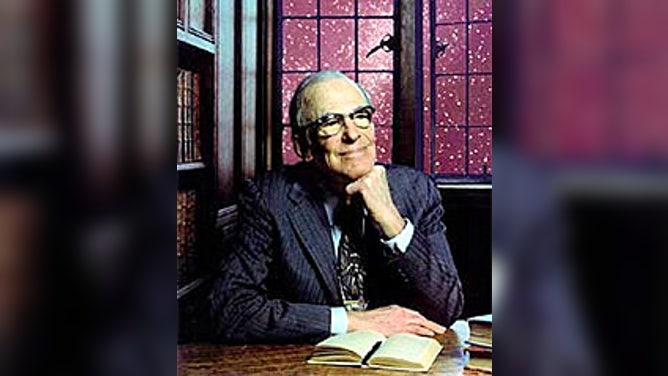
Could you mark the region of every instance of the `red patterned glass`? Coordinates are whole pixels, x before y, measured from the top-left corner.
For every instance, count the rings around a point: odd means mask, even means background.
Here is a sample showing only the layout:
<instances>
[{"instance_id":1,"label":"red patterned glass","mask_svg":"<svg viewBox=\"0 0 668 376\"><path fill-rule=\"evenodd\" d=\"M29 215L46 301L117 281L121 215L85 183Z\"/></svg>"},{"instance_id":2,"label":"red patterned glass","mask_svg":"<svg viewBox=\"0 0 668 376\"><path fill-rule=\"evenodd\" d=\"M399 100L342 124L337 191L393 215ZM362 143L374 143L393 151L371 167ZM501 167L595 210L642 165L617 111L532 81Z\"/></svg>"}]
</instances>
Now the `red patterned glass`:
<instances>
[{"instance_id":1,"label":"red patterned glass","mask_svg":"<svg viewBox=\"0 0 668 376\"><path fill-rule=\"evenodd\" d=\"M295 90L299 83L306 75L302 73L295 74L282 74L282 120L283 124L289 124L289 104Z\"/></svg>"},{"instance_id":2,"label":"red patterned glass","mask_svg":"<svg viewBox=\"0 0 668 376\"><path fill-rule=\"evenodd\" d=\"M367 90L376 109L373 119L374 123L385 126L391 126L393 115L393 75L390 73L359 73L359 83Z\"/></svg>"},{"instance_id":3,"label":"red patterned glass","mask_svg":"<svg viewBox=\"0 0 668 376\"><path fill-rule=\"evenodd\" d=\"M436 83L436 118L437 126L441 126L464 125L466 117L466 82L464 76L447 76L437 78Z\"/></svg>"},{"instance_id":4,"label":"red patterned glass","mask_svg":"<svg viewBox=\"0 0 668 376\"><path fill-rule=\"evenodd\" d=\"M435 139L434 173L453 174L465 174L466 162L466 157L465 153L466 149L465 142L466 133L464 127L438 127L435 135Z\"/></svg>"},{"instance_id":5,"label":"red patterned glass","mask_svg":"<svg viewBox=\"0 0 668 376\"><path fill-rule=\"evenodd\" d=\"M446 43L447 45L442 54L436 57L435 65L437 73L465 73L466 69L466 37L464 25L454 25L450 26L438 26L435 33L437 43Z\"/></svg>"},{"instance_id":6,"label":"red patterned glass","mask_svg":"<svg viewBox=\"0 0 668 376\"><path fill-rule=\"evenodd\" d=\"M476 21L483 20L492 20L492 0L468 0L469 8L469 18Z\"/></svg>"},{"instance_id":7,"label":"red patterned glass","mask_svg":"<svg viewBox=\"0 0 668 376\"><path fill-rule=\"evenodd\" d=\"M350 70L354 70L354 21L351 19L323 19L321 22L320 36L321 54L321 64L323 69Z\"/></svg>"},{"instance_id":8,"label":"red patterned glass","mask_svg":"<svg viewBox=\"0 0 668 376\"><path fill-rule=\"evenodd\" d=\"M466 5L465 0L436 0L436 23L447 22L462 22L466 21L466 16L465 7Z\"/></svg>"},{"instance_id":9,"label":"red patterned glass","mask_svg":"<svg viewBox=\"0 0 668 376\"><path fill-rule=\"evenodd\" d=\"M376 143L377 161L383 163L391 163L392 141L392 130L391 126L376 126L375 131Z\"/></svg>"},{"instance_id":10,"label":"red patterned glass","mask_svg":"<svg viewBox=\"0 0 668 376\"><path fill-rule=\"evenodd\" d=\"M469 125L492 125L492 77L487 75L482 76L470 76L469 81Z\"/></svg>"},{"instance_id":11,"label":"red patterned glass","mask_svg":"<svg viewBox=\"0 0 668 376\"><path fill-rule=\"evenodd\" d=\"M283 15L288 16L312 16L316 14L316 0L283 0Z\"/></svg>"},{"instance_id":12,"label":"red patterned glass","mask_svg":"<svg viewBox=\"0 0 668 376\"><path fill-rule=\"evenodd\" d=\"M387 163L391 162L392 138L393 100L393 75L390 73L359 73L359 83L367 90L376 109L373 119L375 126L375 130L377 146L377 157L378 161Z\"/></svg>"},{"instance_id":13,"label":"red patterned glass","mask_svg":"<svg viewBox=\"0 0 668 376\"><path fill-rule=\"evenodd\" d=\"M313 70L317 68L316 53L316 20L288 19L283 22L283 59L282 57L283 70Z\"/></svg>"},{"instance_id":14,"label":"red patterned glass","mask_svg":"<svg viewBox=\"0 0 668 376\"><path fill-rule=\"evenodd\" d=\"M386 34L394 35L393 28L393 20L389 19L360 19L358 23L359 27L359 48L358 52L359 66L361 70L367 69L380 70L391 70L393 67L393 52L387 52L383 50L378 50L367 58L366 55L373 47L377 46Z\"/></svg>"},{"instance_id":15,"label":"red patterned glass","mask_svg":"<svg viewBox=\"0 0 668 376\"><path fill-rule=\"evenodd\" d=\"M358 14L361 15L388 15L388 16L393 14L393 0L358 0Z\"/></svg>"},{"instance_id":16,"label":"red patterned glass","mask_svg":"<svg viewBox=\"0 0 668 376\"><path fill-rule=\"evenodd\" d=\"M485 23L483 24L473 24L469 26L469 70L474 73L483 72L488 73L492 71L492 23Z\"/></svg>"},{"instance_id":17,"label":"red patterned glass","mask_svg":"<svg viewBox=\"0 0 668 376\"><path fill-rule=\"evenodd\" d=\"M324 16L337 15L348 15L352 16L354 13L354 0L331 0L327 1L321 1L320 6L320 14Z\"/></svg>"},{"instance_id":18,"label":"red patterned glass","mask_svg":"<svg viewBox=\"0 0 668 376\"><path fill-rule=\"evenodd\" d=\"M490 127L480 128L474 127L469 129L469 174L473 175L492 174L492 128Z\"/></svg>"},{"instance_id":19,"label":"red patterned glass","mask_svg":"<svg viewBox=\"0 0 668 376\"><path fill-rule=\"evenodd\" d=\"M287 165L294 164L302 160L296 155L293 149L293 145L291 137L291 131L290 127L284 127L282 134L283 141L282 143L282 147L283 163Z\"/></svg>"}]
</instances>

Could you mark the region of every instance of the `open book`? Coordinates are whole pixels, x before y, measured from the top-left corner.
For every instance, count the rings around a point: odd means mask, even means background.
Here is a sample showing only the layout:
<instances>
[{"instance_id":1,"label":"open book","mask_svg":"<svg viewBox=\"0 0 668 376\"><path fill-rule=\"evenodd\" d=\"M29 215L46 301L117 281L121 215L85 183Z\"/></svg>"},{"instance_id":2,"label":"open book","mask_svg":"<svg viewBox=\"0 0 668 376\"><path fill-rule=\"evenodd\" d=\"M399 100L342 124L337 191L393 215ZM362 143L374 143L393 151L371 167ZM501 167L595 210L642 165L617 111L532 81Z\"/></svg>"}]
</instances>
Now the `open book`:
<instances>
[{"instance_id":1,"label":"open book","mask_svg":"<svg viewBox=\"0 0 668 376\"><path fill-rule=\"evenodd\" d=\"M377 332L369 330L362 330L349 333L342 334L331 337L317 344L314 353L306 362L310 364L324 364L358 366L408 371L428 371L442 349L442 345L436 339L409 334L395 334L388 338Z\"/></svg>"}]
</instances>

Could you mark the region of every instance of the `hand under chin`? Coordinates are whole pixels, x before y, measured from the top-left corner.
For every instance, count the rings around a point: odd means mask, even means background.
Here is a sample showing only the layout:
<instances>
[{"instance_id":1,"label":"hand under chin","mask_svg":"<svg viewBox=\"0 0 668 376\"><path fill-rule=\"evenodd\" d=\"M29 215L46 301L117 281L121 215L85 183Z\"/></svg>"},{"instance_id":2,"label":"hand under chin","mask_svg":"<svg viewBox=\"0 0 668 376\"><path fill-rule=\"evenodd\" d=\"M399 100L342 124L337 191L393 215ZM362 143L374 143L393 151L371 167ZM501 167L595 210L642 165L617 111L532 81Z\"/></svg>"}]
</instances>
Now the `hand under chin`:
<instances>
[{"instance_id":1,"label":"hand under chin","mask_svg":"<svg viewBox=\"0 0 668 376\"><path fill-rule=\"evenodd\" d=\"M361 164L353 166L345 171L344 174L350 181L354 181L366 175L372 171L374 164L370 163L368 164Z\"/></svg>"}]
</instances>

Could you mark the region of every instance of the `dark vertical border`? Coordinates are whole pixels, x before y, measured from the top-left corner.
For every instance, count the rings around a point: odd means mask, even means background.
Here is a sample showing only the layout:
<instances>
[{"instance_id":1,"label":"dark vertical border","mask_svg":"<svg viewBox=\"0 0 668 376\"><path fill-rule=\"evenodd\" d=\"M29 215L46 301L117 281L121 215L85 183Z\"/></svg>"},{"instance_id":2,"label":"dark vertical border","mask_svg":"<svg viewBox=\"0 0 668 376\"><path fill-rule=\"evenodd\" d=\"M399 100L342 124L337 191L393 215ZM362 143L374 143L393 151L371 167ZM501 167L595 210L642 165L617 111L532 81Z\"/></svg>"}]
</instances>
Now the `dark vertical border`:
<instances>
[{"instance_id":1,"label":"dark vertical border","mask_svg":"<svg viewBox=\"0 0 668 376\"><path fill-rule=\"evenodd\" d=\"M469 96L470 78L469 72L470 58L469 53L470 49L469 42L469 29L470 25L469 6L469 0L465 0L465 21L466 19L465 28L465 42L466 46L465 55L466 62L465 71L465 98L466 96L465 110L465 176L470 176L469 168L470 164L469 143L470 134L469 119L469 104L470 100Z\"/></svg>"},{"instance_id":2,"label":"dark vertical border","mask_svg":"<svg viewBox=\"0 0 668 376\"><path fill-rule=\"evenodd\" d=\"M424 73L423 60L423 35L422 33L424 20L422 16L424 4L422 0L415 0L415 22L414 26L415 36L415 49L414 53L415 63L415 83L414 102L416 105L415 110L415 121L414 138L415 150L414 154L416 159L414 164L417 169L424 171L424 115L423 111L424 101L423 77Z\"/></svg>"},{"instance_id":3,"label":"dark vertical border","mask_svg":"<svg viewBox=\"0 0 668 376\"><path fill-rule=\"evenodd\" d=\"M395 113L393 125L393 135L392 158L393 162L404 165L416 167L416 144L418 124L421 117L416 110L416 78L417 74L416 59L416 0L395 0L394 25L395 35L398 41L398 47L394 54L394 69L397 79L393 80Z\"/></svg>"},{"instance_id":4,"label":"dark vertical border","mask_svg":"<svg viewBox=\"0 0 668 376\"><path fill-rule=\"evenodd\" d=\"M273 117L275 120L275 125L272 129L273 138L272 139L272 157L273 165L279 167L283 165L282 144L282 134L284 126L282 122L282 77L283 67L282 63L283 51L283 13L282 0L275 0L274 22L276 26L275 43L274 42L275 50L275 62L274 69L272 73L273 86L275 89L274 93L276 97L273 106Z\"/></svg>"},{"instance_id":5,"label":"dark vertical border","mask_svg":"<svg viewBox=\"0 0 668 376\"><path fill-rule=\"evenodd\" d=\"M434 51L434 47L436 44L436 10L437 6L436 2L431 2L430 5L429 15L430 45L429 43L430 69L430 118L430 169L429 174L435 174L435 154L436 122L436 83L435 60L436 56Z\"/></svg>"}]
</instances>

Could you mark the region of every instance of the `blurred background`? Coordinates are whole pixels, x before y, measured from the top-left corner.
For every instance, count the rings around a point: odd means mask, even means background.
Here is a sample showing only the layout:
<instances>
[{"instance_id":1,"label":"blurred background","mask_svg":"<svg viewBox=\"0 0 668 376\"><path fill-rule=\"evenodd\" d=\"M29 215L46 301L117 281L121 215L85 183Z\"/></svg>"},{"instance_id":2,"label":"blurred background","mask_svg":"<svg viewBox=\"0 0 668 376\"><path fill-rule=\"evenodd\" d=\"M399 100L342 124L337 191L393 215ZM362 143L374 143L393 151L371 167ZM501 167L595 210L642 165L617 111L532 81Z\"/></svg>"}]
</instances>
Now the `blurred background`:
<instances>
[{"instance_id":1,"label":"blurred background","mask_svg":"<svg viewBox=\"0 0 668 376\"><path fill-rule=\"evenodd\" d=\"M307 73L320 69L340 69L369 87L379 109L379 154L382 161L412 165L433 176L444 197L448 234L467 295L467 314L483 313L492 308L497 315L497 373L517 375L634 374L662 372L665 302L663 291L668 240L668 126L668 50L663 41L666 4L657 1L543 0L488 1L478 0L406 1L179 1L175 2L88 0L73 2L0 0L0 374L165 374L175 372L174 343L205 338L206 324L199 298L234 226L236 189L245 177L294 161L283 108L296 82ZM175 144L177 149L177 173L173 168ZM384 47L367 57L376 44Z\"/></svg>"}]
</instances>

